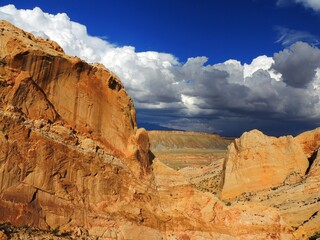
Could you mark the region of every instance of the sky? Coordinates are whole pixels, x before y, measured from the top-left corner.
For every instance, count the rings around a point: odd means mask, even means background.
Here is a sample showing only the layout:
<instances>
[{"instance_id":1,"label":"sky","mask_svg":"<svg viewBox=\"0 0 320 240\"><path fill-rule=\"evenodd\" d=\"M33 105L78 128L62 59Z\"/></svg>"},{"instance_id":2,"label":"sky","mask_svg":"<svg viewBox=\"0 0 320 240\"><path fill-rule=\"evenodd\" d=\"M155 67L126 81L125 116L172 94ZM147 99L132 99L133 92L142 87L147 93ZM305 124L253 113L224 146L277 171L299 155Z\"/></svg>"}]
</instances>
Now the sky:
<instances>
[{"instance_id":1,"label":"sky","mask_svg":"<svg viewBox=\"0 0 320 240\"><path fill-rule=\"evenodd\" d=\"M152 0L134 0L101 1L95 0L88 1L42 0L21 0L11 1L1 0L0 17L33 34L58 42L68 54L79 57L89 62L101 62L119 76L129 94L133 98L137 113L138 126L150 129L173 129L217 133L224 136L238 136L245 131L259 129L270 135L296 134L318 127L320 122L320 34L319 30L320 18L320 0Z\"/></svg>"}]
</instances>

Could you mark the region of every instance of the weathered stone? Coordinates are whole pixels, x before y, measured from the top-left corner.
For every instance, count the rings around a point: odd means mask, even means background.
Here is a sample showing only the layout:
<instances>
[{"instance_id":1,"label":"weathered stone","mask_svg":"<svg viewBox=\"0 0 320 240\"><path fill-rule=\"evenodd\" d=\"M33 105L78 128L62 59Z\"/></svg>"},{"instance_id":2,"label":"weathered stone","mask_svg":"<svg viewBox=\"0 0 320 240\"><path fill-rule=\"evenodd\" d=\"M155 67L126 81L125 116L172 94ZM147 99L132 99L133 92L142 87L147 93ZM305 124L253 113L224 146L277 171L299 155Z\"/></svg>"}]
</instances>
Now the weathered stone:
<instances>
[{"instance_id":1,"label":"weathered stone","mask_svg":"<svg viewBox=\"0 0 320 240\"><path fill-rule=\"evenodd\" d=\"M128 218L130 222L140 221L141 213L131 209L143 209L145 218L144 224L154 226L156 219L149 205L157 205L157 200L153 200L152 194L155 190L150 183L149 139L145 129L137 129L135 115L135 110L131 99L127 94L120 80L111 72L101 65L90 65L77 58L66 55L56 43L38 38L17 28L5 21L0 21L1 30L3 34L0 39L0 82L0 162L0 222L8 221L16 225L29 225L45 229L61 227L67 230L79 226L89 229L95 226L105 229L110 226L102 223L110 218L113 225ZM137 191L143 196L135 200Z\"/></svg>"},{"instance_id":2,"label":"weathered stone","mask_svg":"<svg viewBox=\"0 0 320 240\"><path fill-rule=\"evenodd\" d=\"M247 192L254 192L283 184L286 179L292 174L304 176L309 164L307 157L300 145L296 142L292 136L282 137L278 138L266 136L261 132L257 130L253 130L245 133L238 139L237 139L228 147L228 151L224 166L221 195L221 199L228 199L236 197Z\"/></svg>"},{"instance_id":3,"label":"weathered stone","mask_svg":"<svg viewBox=\"0 0 320 240\"><path fill-rule=\"evenodd\" d=\"M318 128L311 131L308 131L301 134L296 137L295 136L295 141L299 143L302 147L304 151L308 158L311 157L314 152L317 151L320 146L320 128Z\"/></svg>"},{"instance_id":4,"label":"weathered stone","mask_svg":"<svg viewBox=\"0 0 320 240\"><path fill-rule=\"evenodd\" d=\"M3 108L10 106L23 113L29 118L36 120L43 119L54 122L58 119L79 133L88 134L95 140L102 143L109 152L120 157L129 156L133 153L128 152L128 140L136 135L137 128L135 110L131 99L126 92L120 80L111 72L99 64L91 65L77 58L66 55L56 43L36 37L17 28L5 21L1 21L0 26L3 34L0 40L1 47L0 52L2 75L0 89L0 96L5 100L1 103Z\"/></svg>"},{"instance_id":5,"label":"weathered stone","mask_svg":"<svg viewBox=\"0 0 320 240\"><path fill-rule=\"evenodd\" d=\"M6 234L2 231L0 231L0 240L8 240L8 238Z\"/></svg>"}]
</instances>

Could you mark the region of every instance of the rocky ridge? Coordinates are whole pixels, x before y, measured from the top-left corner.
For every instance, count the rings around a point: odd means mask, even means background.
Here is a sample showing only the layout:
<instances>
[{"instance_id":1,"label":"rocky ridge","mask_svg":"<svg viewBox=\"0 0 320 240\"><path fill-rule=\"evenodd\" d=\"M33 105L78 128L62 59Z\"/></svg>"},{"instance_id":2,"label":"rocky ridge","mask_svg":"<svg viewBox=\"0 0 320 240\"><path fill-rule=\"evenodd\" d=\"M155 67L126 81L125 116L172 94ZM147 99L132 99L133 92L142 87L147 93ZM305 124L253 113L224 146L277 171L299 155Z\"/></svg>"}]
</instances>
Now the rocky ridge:
<instances>
[{"instance_id":1,"label":"rocky ridge","mask_svg":"<svg viewBox=\"0 0 320 240\"><path fill-rule=\"evenodd\" d=\"M89 136L96 141L101 143L111 154L119 156L126 156L131 154L133 144L136 139L135 135L137 131L135 111L131 98L126 93L120 80L111 72L99 64L91 65L76 57L71 57L65 54L61 48L54 42L46 39L36 38L31 34L23 31L3 21L0 24L1 39L0 43L1 67L0 77L1 83L1 108L18 110L28 118L33 119L42 119L52 123L60 120L62 125L82 134Z\"/></svg>"},{"instance_id":2,"label":"rocky ridge","mask_svg":"<svg viewBox=\"0 0 320 240\"><path fill-rule=\"evenodd\" d=\"M31 34L17 28L5 21L0 21L0 94L1 98L0 107L0 196L1 222L10 222L16 225L28 225L44 229L51 228L71 229L80 226L90 230L92 234L105 235L116 234L105 229L118 229L115 225L120 226L131 219L137 222L150 211L154 212L154 207L158 204L153 202L151 193L154 189L150 174L149 141L145 129L137 129L133 103L116 76L101 65L91 65L77 58L66 55L55 42L35 37ZM149 199L150 205L141 199L145 197ZM153 217L148 217L152 222L156 220L152 212ZM150 220L145 220L147 226Z\"/></svg>"},{"instance_id":3,"label":"rocky ridge","mask_svg":"<svg viewBox=\"0 0 320 240\"><path fill-rule=\"evenodd\" d=\"M294 182L299 181L306 171L309 165L308 159L299 143L296 142L292 136L282 137L278 138L265 136L262 132L256 130L244 133L240 138L235 140L228 148L228 154L225 161L223 186L221 194L221 198L224 199L232 198L246 192L253 192L279 185L283 183L290 176L296 176L296 179L290 178Z\"/></svg>"},{"instance_id":4,"label":"rocky ridge","mask_svg":"<svg viewBox=\"0 0 320 240\"><path fill-rule=\"evenodd\" d=\"M294 230L294 235L296 239L306 239L313 233L320 232L320 198L319 194L320 180L320 158L318 152L320 145L320 128L300 134L296 137L289 136L277 138L267 136L256 130L243 134L240 138L235 140L228 148L228 153L224 163L220 197L223 199L227 199L232 203L248 203L248 202L260 204L276 209L285 222Z\"/></svg>"}]
</instances>

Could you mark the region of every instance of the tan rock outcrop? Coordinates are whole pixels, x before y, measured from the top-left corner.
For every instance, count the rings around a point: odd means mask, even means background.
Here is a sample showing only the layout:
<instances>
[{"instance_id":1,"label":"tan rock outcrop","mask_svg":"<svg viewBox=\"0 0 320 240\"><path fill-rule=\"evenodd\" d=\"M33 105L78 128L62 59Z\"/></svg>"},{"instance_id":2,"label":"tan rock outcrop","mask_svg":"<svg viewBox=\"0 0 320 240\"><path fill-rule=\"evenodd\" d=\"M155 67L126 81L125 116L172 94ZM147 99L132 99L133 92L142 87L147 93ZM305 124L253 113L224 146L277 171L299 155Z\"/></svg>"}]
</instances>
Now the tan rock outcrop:
<instances>
[{"instance_id":1,"label":"tan rock outcrop","mask_svg":"<svg viewBox=\"0 0 320 240\"><path fill-rule=\"evenodd\" d=\"M66 55L58 45L51 41L38 38L17 28L5 21L0 21L0 152L0 222L8 221L16 225L28 225L46 229L59 227L66 230L76 227L83 227L95 235L106 234L108 228L114 231L127 222L154 227L158 225L155 214L159 202L153 197L155 190L150 172L151 159L149 149L150 145L148 135L144 129L137 129L134 105L119 79L100 64L90 65L77 58Z\"/></svg>"},{"instance_id":2,"label":"tan rock outcrop","mask_svg":"<svg viewBox=\"0 0 320 240\"><path fill-rule=\"evenodd\" d=\"M0 21L0 52L1 68L0 72L2 107L12 105L32 119L45 119L53 122L58 119L62 120L66 126L70 127L76 131L88 135L95 140L101 142L109 152L118 156L132 155L128 148L128 138L131 145L133 141L138 141L135 137L137 128L135 110L131 99L127 94L120 80L111 72L99 64L90 65L78 58L69 56L63 53L62 49L54 42L38 38L15 27L4 21Z\"/></svg>"},{"instance_id":3,"label":"tan rock outcrop","mask_svg":"<svg viewBox=\"0 0 320 240\"><path fill-rule=\"evenodd\" d=\"M245 240L250 239L282 239L293 240L290 228L286 224L282 219L277 210L272 207L249 203L245 204L233 204L228 206L211 194L207 192L202 192L196 189L178 172L166 166L156 159L154 163L155 180L159 194L162 209L163 209L162 221L167 223L163 235L168 239L241 239Z\"/></svg>"},{"instance_id":4,"label":"tan rock outcrop","mask_svg":"<svg viewBox=\"0 0 320 240\"><path fill-rule=\"evenodd\" d=\"M319 145L319 129L315 129L301 134L294 138L290 136L277 138L267 136L256 130L244 134L232 144L229 147L227 156L224 165L224 171L221 194L222 199L229 199L232 203L239 202L246 206L250 206L256 212L260 212L256 206L262 205L276 209L283 222L289 227L291 227L295 239L307 239L320 231L319 218L320 220L320 199L319 195L320 179L320 158L318 153Z\"/></svg>"},{"instance_id":5,"label":"tan rock outcrop","mask_svg":"<svg viewBox=\"0 0 320 240\"><path fill-rule=\"evenodd\" d=\"M228 151L224 165L221 195L221 199L228 199L233 198L247 192L254 192L283 184L286 179L292 175L304 176L309 164L308 160L301 146L295 140L292 136L280 137L281 138L270 137L257 130L252 130L252 131L244 133L240 138L235 140L228 148Z\"/></svg>"}]
</instances>

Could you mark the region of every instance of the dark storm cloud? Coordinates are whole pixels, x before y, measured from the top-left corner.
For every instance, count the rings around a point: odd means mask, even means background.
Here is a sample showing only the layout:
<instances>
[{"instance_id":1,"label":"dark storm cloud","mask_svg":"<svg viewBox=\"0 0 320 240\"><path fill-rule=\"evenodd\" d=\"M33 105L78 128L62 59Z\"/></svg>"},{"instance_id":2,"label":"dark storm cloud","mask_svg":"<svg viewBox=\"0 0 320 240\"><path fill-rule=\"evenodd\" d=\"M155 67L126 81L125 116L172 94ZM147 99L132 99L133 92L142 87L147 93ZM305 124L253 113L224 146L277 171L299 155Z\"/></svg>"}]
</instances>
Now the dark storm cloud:
<instances>
[{"instance_id":1,"label":"dark storm cloud","mask_svg":"<svg viewBox=\"0 0 320 240\"><path fill-rule=\"evenodd\" d=\"M273 66L274 69L282 74L283 80L287 85L298 88L305 88L311 82L312 82L315 76L317 67L320 67L320 51L318 48L310 46L309 44L302 42L297 42L289 48L282 51L274 54L274 60L275 62Z\"/></svg>"},{"instance_id":2,"label":"dark storm cloud","mask_svg":"<svg viewBox=\"0 0 320 240\"><path fill-rule=\"evenodd\" d=\"M245 83L241 84L231 82L225 78L215 78L216 73L213 74L210 79L210 74L204 78L199 78L196 84L198 87L192 88L186 87L183 93L189 96L195 97L199 100L199 104L195 104L201 109L210 109L228 111L235 114L250 115L265 117L282 118L300 118L315 114L315 105L318 104L319 100L318 96L311 94L306 90L289 87L281 81L277 81L271 78L268 72L263 70L257 70L252 76L247 78ZM203 114L200 110L199 114Z\"/></svg>"}]
</instances>

